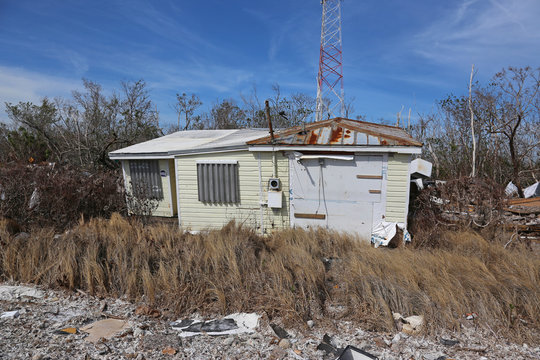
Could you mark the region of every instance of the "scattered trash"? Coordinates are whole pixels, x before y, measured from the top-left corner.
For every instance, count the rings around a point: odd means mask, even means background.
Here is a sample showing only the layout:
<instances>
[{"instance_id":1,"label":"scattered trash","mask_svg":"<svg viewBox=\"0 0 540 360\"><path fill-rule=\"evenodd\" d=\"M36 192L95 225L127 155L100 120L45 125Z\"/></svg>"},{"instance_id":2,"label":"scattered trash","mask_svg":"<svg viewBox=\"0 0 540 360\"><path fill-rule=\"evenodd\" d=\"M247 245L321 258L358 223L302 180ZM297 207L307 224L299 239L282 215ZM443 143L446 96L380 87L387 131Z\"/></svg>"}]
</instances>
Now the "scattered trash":
<instances>
[{"instance_id":1,"label":"scattered trash","mask_svg":"<svg viewBox=\"0 0 540 360\"><path fill-rule=\"evenodd\" d=\"M40 203L40 196L39 192L37 188L34 188L29 201L28 208L32 210L33 209Z\"/></svg>"},{"instance_id":2,"label":"scattered trash","mask_svg":"<svg viewBox=\"0 0 540 360\"><path fill-rule=\"evenodd\" d=\"M227 337L227 339L226 337L224 341L223 339L223 345L228 346L232 345L234 342L235 341L234 337Z\"/></svg>"},{"instance_id":3,"label":"scattered trash","mask_svg":"<svg viewBox=\"0 0 540 360\"><path fill-rule=\"evenodd\" d=\"M19 310L13 310L15 311L11 311L3 312L0 316L1 319L16 318L20 316Z\"/></svg>"},{"instance_id":4,"label":"scattered trash","mask_svg":"<svg viewBox=\"0 0 540 360\"><path fill-rule=\"evenodd\" d=\"M407 334L416 334L420 332L424 324L424 317L421 315L415 315L404 318L401 314L397 313L393 313L393 317L399 326L400 324L401 331Z\"/></svg>"},{"instance_id":5,"label":"scattered trash","mask_svg":"<svg viewBox=\"0 0 540 360\"><path fill-rule=\"evenodd\" d=\"M143 315L151 317L156 318L161 316L161 312L158 310L147 305L141 305L136 308L135 313L137 315Z\"/></svg>"},{"instance_id":6,"label":"scattered trash","mask_svg":"<svg viewBox=\"0 0 540 360\"><path fill-rule=\"evenodd\" d=\"M473 320L477 318L478 316L479 315L475 312L471 312L473 313L468 313L464 315L467 321L468 320Z\"/></svg>"},{"instance_id":7,"label":"scattered trash","mask_svg":"<svg viewBox=\"0 0 540 360\"><path fill-rule=\"evenodd\" d=\"M411 242L412 239L410 234L405 227L404 223L399 223L382 221L374 227L372 231L371 242L376 249L380 246L388 246L392 239L396 236L398 228L402 230L403 234L403 243Z\"/></svg>"},{"instance_id":8,"label":"scattered trash","mask_svg":"<svg viewBox=\"0 0 540 360\"><path fill-rule=\"evenodd\" d=\"M291 343L289 339L284 338L279 341L278 346L284 349L289 349L291 347Z\"/></svg>"},{"instance_id":9,"label":"scattered trash","mask_svg":"<svg viewBox=\"0 0 540 360\"><path fill-rule=\"evenodd\" d=\"M427 360L447 360L447 358L445 354L441 352L437 352L435 353L431 353L423 354L423 358Z\"/></svg>"},{"instance_id":10,"label":"scattered trash","mask_svg":"<svg viewBox=\"0 0 540 360\"><path fill-rule=\"evenodd\" d=\"M313 328L314 324L314 321L313 320L309 320L307 321L307 325L309 328Z\"/></svg>"},{"instance_id":11,"label":"scattered trash","mask_svg":"<svg viewBox=\"0 0 540 360\"><path fill-rule=\"evenodd\" d=\"M203 334L212 335L226 335L248 333L253 333L258 325L260 315L253 313L235 313L218 320L205 321L199 320L179 320L170 324L173 329L180 331L179 336L182 337L189 337Z\"/></svg>"},{"instance_id":12,"label":"scattered trash","mask_svg":"<svg viewBox=\"0 0 540 360\"><path fill-rule=\"evenodd\" d=\"M77 334L77 329L73 327L67 327L69 328L60 329L55 331L56 334L64 335L71 334Z\"/></svg>"},{"instance_id":13,"label":"scattered trash","mask_svg":"<svg viewBox=\"0 0 540 360\"><path fill-rule=\"evenodd\" d=\"M376 360L379 358L374 355L350 345L348 345L342 352L340 356L336 360Z\"/></svg>"},{"instance_id":14,"label":"scattered trash","mask_svg":"<svg viewBox=\"0 0 540 360\"><path fill-rule=\"evenodd\" d=\"M175 355L177 351L173 348L169 346L170 347L167 347L162 350L162 354L169 355Z\"/></svg>"},{"instance_id":15,"label":"scattered trash","mask_svg":"<svg viewBox=\"0 0 540 360\"><path fill-rule=\"evenodd\" d=\"M511 196L519 194L518 193L518 189L516 185L511 181L507 184L507 185L505 189L505 193L507 196Z\"/></svg>"},{"instance_id":16,"label":"scattered trash","mask_svg":"<svg viewBox=\"0 0 540 360\"><path fill-rule=\"evenodd\" d=\"M331 337L327 334L326 333L323 337L323 341L317 346L317 350L319 350L323 351L328 355L339 356L343 350L343 349L338 348L337 346Z\"/></svg>"},{"instance_id":17,"label":"scattered trash","mask_svg":"<svg viewBox=\"0 0 540 360\"><path fill-rule=\"evenodd\" d=\"M458 340L454 340L442 338L441 337L440 341L442 345L449 346L453 346L459 343L459 341Z\"/></svg>"},{"instance_id":18,"label":"scattered trash","mask_svg":"<svg viewBox=\"0 0 540 360\"><path fill-rule=\"evenodd\" d=\"M377 338L373 339L373 340L376 345L377 346L381 348L384 348L388 346L385 341L380 338Z\"/></svg>"},{"instance_id":19,"label":"scattered trash","mask_svg":"<svg viewBox=\"0 0 540 360\"><path fill-rule=\"evenodd\" d=\"M7 301L18 300L23 297L34 298L39 299L44 297L44 293L40 290L34 288L23 286L10 286L4 285L0 287L0 300Z\"/></svg>"},{"instance_id":20,"label":"scattered trash","mask_svg":"<svg viewBox=\"0 0 540 360\"><path fill-rule=\"evenodd\" d=\"M283 328L276 324L270 323L270 326L274 332L280 339L289 338L290 336L287 332L287 331L283 329Z\"/></svg>"},{"instance_id":21,"label":"scattered trash","mask_svg":"<svg viewBox=\"0 0 540 360\"><path fill-rule=\"evenodd\" d=\"M85 339L85 340L89 342L96 343L102 338L109 339L113 337L117 334L129 327L127 321L118 319L105 319L93 323L79 329L89 334Z\"/></svg>"}]
</instances>

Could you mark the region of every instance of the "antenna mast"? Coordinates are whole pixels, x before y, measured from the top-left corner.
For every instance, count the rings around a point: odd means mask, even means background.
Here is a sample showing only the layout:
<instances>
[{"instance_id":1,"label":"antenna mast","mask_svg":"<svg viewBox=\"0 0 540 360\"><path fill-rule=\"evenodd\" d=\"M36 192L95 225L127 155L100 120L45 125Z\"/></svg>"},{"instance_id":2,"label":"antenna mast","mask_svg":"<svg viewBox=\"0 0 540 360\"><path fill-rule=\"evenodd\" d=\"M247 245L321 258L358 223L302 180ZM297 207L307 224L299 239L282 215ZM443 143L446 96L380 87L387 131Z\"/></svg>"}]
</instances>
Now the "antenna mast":
<instances>
[{"instance_id":1,"label":"antenna mast","mask_svg":"<svg viewBox=\"0 0 540 360\"><path fill-rule=\"evenodd\" d=\"M345 111L343 81L342 60L341 12L341 0L322 0L321 3L323 8L322 17L321 38L319 68L317 79L316 120L318 121L335 116L337 112L340 116L344 116Z\"/></svg>"}]
</instances>

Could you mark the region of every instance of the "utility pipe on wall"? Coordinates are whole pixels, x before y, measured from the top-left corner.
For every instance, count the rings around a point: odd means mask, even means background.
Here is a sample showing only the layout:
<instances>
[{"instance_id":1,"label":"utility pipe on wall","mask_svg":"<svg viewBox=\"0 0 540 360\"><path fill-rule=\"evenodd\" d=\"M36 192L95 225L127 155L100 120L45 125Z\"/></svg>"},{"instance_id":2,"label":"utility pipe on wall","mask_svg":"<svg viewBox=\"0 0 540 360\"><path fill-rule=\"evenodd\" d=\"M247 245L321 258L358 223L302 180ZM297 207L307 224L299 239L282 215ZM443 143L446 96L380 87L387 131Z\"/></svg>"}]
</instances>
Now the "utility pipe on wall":
<instances>
[{"instance_id":1,"label":"utility pipe on wall","mask_svg":"<svg viewBox=\"0 0 540 360\"><path fill-rule=\"evenodd\" d=\"M275 141L275 140L272 123L270 113L269 100L265 100L265 112L269 128L269 132L270 132L272 146L274 145ZM277 177L277 163L275 151L273 151L273 173L272 177L275 178Z\"/></svg>"}]
</instances>

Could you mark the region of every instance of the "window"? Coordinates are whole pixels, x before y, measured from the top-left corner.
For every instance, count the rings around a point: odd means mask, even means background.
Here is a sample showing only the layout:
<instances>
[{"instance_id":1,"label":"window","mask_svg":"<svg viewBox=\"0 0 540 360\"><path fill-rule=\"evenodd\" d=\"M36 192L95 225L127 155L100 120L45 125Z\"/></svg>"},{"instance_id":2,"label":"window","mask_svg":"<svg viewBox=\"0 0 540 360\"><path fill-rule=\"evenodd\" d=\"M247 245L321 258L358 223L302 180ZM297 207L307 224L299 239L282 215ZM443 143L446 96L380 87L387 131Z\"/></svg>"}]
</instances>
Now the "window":
<instances>
[{"instance_id":1,"label":"window","mask_svg":"<svg viewBox=\"0 0 540 360\"><path fill-rule=\"evenodd\" d=\"M206 161L197 163L198 200L202 202L219 203L234 203L239 202L238 179L238 166L237 161Z\"/></svg>"},{"instance_id":2,"label":"window","mask_svg":"<svg viewBox=\"0 0 540 360\"><path fill-rule=\"evenodd\" d=\"M129 163L133 195L159 200L163 199L163 191L158 160L130 160Z\"/></svg>"}]
</instances>

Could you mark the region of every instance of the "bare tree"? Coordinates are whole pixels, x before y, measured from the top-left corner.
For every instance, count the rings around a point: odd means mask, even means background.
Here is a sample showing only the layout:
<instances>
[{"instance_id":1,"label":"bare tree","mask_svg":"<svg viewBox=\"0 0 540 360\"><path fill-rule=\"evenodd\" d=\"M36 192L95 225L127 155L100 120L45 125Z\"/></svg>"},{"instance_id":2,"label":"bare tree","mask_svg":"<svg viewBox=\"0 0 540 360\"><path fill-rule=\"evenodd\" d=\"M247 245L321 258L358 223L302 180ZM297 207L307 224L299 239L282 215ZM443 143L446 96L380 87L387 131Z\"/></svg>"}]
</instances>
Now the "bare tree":
<instances>
[{"instance_id":1,"label":"bare tree","mask_svg":"<svg viewBox=\"0 0 540 360\"><path fill-rule=\"evenodd\" d=\"M212 129L232 129L248 127L250 125L244 112L236 103L233 99L226 99L219 102L217 102L212 108L210 112L210 117L208 127Z\"/></svg>"},{"instance_id":2,"label":"bare tree","mask_svg":"<svg viewBox=\"0 0 540 360\"><path fill-rule=\"evenodd\" d=\"M540 86L540 68L534 69L529 67L521 68L508 67L495 75L492 82L487 88L477 91L477 96L481 110L486 115L488 130L491 134L503 136L506 141L512 167L512 180L518 189L519 196L523 197L520 174L524 165L524 160L538 149L540 142L539 134L540 120L539 108Z\"/></svg>"},{"instance_id":3,"label":"bare tree","mask_svg":"<svg viewBox=\"0 0 540 360\"><path fill-rule=\"evenodd\" d=\"M354 97L349 97L351 98L346 97L344 101L344 111L345 109L344 117L348 119L353 117L353 113L355 112L354 104L353 104L356 98Z\"/></svg>"},{"instance_id":4,"label":"bare tree","mask_svg":"<svg viewBox=\"0 0 540 360\"><path fill-rule=\"evenodd\" d=\"M183 130L191 129L193 120L200 120L200 117L193 117L196 110L202 105L202 101L200 99L196 94L192 94L189 97L186 93L182 93L182 95L176 94L177 102L174 107L178 115L178 130L182 129L180 126L181 119L181 115L184 114L184 125ZM197 125L194 126L197 127Z\"/></svg>"},{"instance_id":5,"label":"bare tree","mask_svg":"<svg viewBox=\"0 0 540 360\"><path fill-rule=\"evenodd\" d=\"M476 141L474 129L474 114L472 102L472 86L474 71L474 63L471 68L470 78L469 85L469 94L468 105L470 112L471 133L472 145L473 146L472 151L472 168L471 177L475 177L476 173Z\"/></svg>"},{"instance_id":6,"label":"bare tree","mask_svg":"<svg viewBox=\"0 0 540 360\"><path fill-rule=\"evenodd\" d=\"M83 79L84 91L74 91L72 99L57 99L53 102L45 98L40 106L29 103L6 104L6 110L12 122L12 128L8 134L13 140L10 144L18 146L17 152L24 155L26 150L36 154L37 150L45 148L46 156L35 156L37 158L74 164L85 167L101 166L114 167L107 155L109 151L159 136L161 132L159 128L157 114L154 110L144 80L122 83L120 94L114 92L109 96L105 95L100 84ZM22 149L23 144L27 149Z\"/></svg>"}]
</instances>

